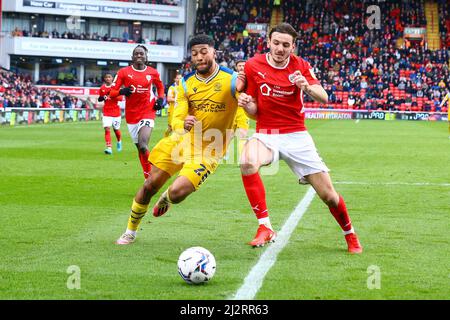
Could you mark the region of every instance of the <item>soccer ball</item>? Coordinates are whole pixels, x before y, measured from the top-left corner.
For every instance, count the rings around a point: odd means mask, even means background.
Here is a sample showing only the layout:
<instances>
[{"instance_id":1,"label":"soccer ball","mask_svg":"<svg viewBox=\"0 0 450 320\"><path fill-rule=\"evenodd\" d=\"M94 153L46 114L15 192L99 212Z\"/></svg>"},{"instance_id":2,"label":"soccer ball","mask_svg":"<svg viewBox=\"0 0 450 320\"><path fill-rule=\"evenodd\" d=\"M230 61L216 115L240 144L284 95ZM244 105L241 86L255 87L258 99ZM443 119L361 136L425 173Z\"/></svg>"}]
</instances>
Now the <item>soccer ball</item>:
<instances>
[{"instance_id":1,"label":"soccer ball","mask_svg":"<svg viewBox=\"0 0 450 320\"><path fill-rule=\"evenodd\" d=\"M206 249L202 247L191 247L182 252L178 260L178 271L180 275L187 283L192 284L198 284L206 282L210 280L213 276L216 270L216 262L214 256Z\"/></svg>"}]
</instances>

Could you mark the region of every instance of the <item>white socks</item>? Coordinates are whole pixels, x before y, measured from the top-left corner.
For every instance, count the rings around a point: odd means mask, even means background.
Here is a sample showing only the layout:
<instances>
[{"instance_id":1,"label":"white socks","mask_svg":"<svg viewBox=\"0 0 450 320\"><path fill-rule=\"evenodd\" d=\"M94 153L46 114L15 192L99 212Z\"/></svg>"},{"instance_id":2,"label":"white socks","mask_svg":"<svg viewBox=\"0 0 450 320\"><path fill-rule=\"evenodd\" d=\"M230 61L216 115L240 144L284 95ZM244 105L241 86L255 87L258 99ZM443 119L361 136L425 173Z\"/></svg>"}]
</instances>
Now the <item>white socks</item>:
<instances>
[{"instance_id":1,"label":"white socks","mask_svg":"<svg viewBox=\"0 0 450 320\"><path fill-rule=\"evenodd\" d=\"M273 228L270 222L270 221L269 217L264 218L258 219L259 226L260 225L264 225L268 228L272 230L273 230Z\"/></svg>"}]
</instances>

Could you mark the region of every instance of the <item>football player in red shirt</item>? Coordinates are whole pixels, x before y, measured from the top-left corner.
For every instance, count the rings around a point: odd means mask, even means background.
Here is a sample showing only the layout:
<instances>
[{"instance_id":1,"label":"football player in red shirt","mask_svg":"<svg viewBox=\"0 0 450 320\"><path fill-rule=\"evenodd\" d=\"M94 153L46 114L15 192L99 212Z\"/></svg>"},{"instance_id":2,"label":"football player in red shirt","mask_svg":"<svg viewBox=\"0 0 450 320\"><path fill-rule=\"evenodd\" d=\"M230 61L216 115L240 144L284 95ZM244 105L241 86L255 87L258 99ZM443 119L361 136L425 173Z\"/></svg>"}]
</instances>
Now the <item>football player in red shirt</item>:
<instances>
[{"instance_id":1,"label":"football player in red shirt","mask_svg":"<svg viewBox=\"0 0 450 320\"><path fill-rule=\"evenodd\" d=\"M103 75L104 84L100 88L98 101L100 102L104 101L103 112L103 116L102 120L105 133L106 149L104 150L105 154L112 154L111 139L110 127L112 126L117 140L117 150L119 153L122 149L121 134L120 128L121 122L121 111L118 102L123 100L121 95L115 98L110 98L109 94L111 90L113 81L113 77L111 73L107 73Z\"/></svg>"},{"instance_id":2,"label":"football player in red shirt","mask_svg":"<svg viewBox=\"0 0 450 320\"><path fill-rule=\"evenodd\" d=\"M119 95L126 95L125 117L130 134L139 152L139 157L143 170L145 179L149 175L151 168L150 162L148 161L149 155L148 144L154 123L156 111L164 108L164 86L156 69L147 65L147 55L148 51L146 47L142 45L138 45L133 51L132 58L132 64L119 70L114 80L113 87L110 93L110 97L115 97ZM157 89L157 97L155 97L152 89L154 84Z\"/></svg>"},{"instance_id":3,"label":"football player in red shirt","mask_svg":"<svg viewBox=\"0 0 450 320\"><path fill-rule=\"evenodd\" d=\"M246 144L242 153L240 165L243 183L249 202L260 224L255 237L249 244L255 247L264 246L267 242L272 242L277 237L270 223L264 186L259 174L260 167L268 165L282 158L297 176L300 184L311 184L323 202L328 206L331 213L342 228L348 247L348 251L352 253L362 253L362 248L352 226L344 200L335 190L328 173L328 169L317 152L315 145L304 124L303 91L314 100L326 104L328 96L313 72L309 63L293 54L295 47L295 41L298 35L294 28L285 22L274 27L269 34L269 53L257 55L249 60L245 66L245 74L247 82L246 93L242 93L239 98L239 105L245 108L248 114L256 118L256 132Z\"/></svg>"}]
</instances>

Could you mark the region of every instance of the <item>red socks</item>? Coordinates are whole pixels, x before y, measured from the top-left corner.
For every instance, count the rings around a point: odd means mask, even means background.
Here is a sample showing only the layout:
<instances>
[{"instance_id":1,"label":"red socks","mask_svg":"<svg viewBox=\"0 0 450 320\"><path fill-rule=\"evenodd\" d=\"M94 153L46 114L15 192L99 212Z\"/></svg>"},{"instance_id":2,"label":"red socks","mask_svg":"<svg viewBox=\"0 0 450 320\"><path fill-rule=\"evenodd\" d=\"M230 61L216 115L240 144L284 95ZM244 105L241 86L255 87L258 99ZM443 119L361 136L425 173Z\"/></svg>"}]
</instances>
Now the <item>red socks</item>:
<instances>
[{"instance_id":1,"label":"red socks","mask_svg":"<svg viewBox=\"0 0 450 320\"><path fill-rule=\"evenodd\" d=\"M146 152L144 154L140 152L139 153L139 159L141 163L141 167L142 166L145 179L147 179L150 173L151 169L151 165L148 159L149 157L149 153L150 153L147 149Z\"/></svg>"},{"instance_id":2,"label":"red socks","mask_svg":"<svg viewBox=\"0 0 450 320\"><path fill-rule=\"evenodd\" d=\"M340 194L339 197L339 202L337 207L335 208L329 207L329 209L332 214L344 232L351 231L352 227L351 221L349 216L347 210L344 200Z\"/></svg>"},{"instance_id":3,"label":"red socks","mask_svg":"<svg viewBox=\"0 0 450 320\"><path fill-rule=\"evenodd\" d=\"M111 135L110 129L108 128L109 129L105 129L105 138L107 148L112 146ZM121 141L121 134L120 130L114 130L115 135L117 139L117 141Z\"/></svg>"},{"instance_id":4,"label":"red socks","mask_svg":"<svg viewBox=\"0 0 450 320\"><path fill-rule=\"evenodd\" d=\"M105 137L106 145L107 147L111 147L111 134L109 128L107 129L105 129Z\"/></svg>"},{"instance_id":5,"label":"red socks","mask_svg":"<svg viewBox=\"0 0 450 320\"><path fill-rule=\"evenodd\" d=\"M266 202L264 185L262 181L258 172L250 175L242 175L243 184L249 201L255 214L257 219L268 218L268 212Z\"/></svg>"},{"instance_id":6,"label":"red socks","mask_svg":"<svg viewBox=\"0 0 450 320\"><path fill-rule=\"evenodd\" d=\"M242 179L243 183L248 199L257 218L257 219L261 219L269 217L266 202L264 185L260 177L259 173L249 175L242 175ZM330 211L344 232L345 233L349 233L353 232L351 221L349 216L347 210L344 200L340 194L339 197L339 202L337 208L329 207Z\"/></svg>"},{"instance_id":7,"label":"red socks","mask_svg":"<svg viewBox=\"0 0 450 320\"><path fill-rule=\"evenodd\" d=\"M115 135L118 142L121 141L121 131L119 130L114 130Z\"/></svg>"}]
</instances>

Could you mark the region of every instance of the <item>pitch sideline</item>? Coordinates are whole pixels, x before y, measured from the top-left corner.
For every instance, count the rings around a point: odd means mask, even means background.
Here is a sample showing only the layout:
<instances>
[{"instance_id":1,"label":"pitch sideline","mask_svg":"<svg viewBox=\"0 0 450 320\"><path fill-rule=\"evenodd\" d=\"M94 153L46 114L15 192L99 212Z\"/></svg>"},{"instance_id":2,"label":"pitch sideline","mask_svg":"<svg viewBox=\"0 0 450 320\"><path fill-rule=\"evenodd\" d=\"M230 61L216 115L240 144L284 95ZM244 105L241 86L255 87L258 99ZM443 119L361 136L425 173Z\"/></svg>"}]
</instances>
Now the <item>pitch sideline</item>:
<instances>
[{"instance_id":1,"label":"pitch sideline","mask_svg":"<svg viewBox=\"0 0 450 320\"><path fill-rule=\"evenodd\" d=\"M262 285L265 277L268 272L275 263L279 254L287 244L292 233L295 229L298 223L310 205L316 193L312 187L309 187L308 191L290 215L279 232L278 232L276 241L268 246L257 262L246 277L243 284L234 295L229 299L236 300L253 300Z\"/></svg>"}]
</instances>

